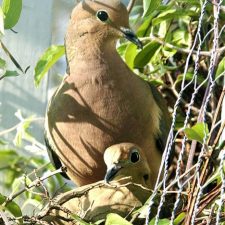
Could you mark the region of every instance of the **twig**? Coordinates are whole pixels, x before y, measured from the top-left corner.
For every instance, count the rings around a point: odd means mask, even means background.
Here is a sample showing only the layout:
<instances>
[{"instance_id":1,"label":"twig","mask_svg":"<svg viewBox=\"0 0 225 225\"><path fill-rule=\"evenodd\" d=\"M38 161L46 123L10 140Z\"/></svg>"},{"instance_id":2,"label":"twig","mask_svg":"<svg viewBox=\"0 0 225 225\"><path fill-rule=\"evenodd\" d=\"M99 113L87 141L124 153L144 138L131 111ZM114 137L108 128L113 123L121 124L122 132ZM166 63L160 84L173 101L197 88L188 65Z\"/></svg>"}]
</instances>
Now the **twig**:
<instances>
[{"instance_id":1,"label":"twig","mask_svg":"<svg viewBox=\"0 0 225 225\"><path fill-rule=\"evenodd\" d=\"M210 193L208 193L204 199L202 199L201 203L198 210L198 214L202 212L204 208L213 202L216 197L218 197L218 196L220 193L221 184L217 185Z\"/></svg>"},{"instance_id":2,"label":"twig","mask_svg":"<svg viewBox=\"0 0 225 225\"><path fill-rule=\"evenodd\" d=\"M21 124L22 123L27 122L31 122L29 121L34 122L40 120L44 120L44 118L42 117L36 117L38 118L26 119L25 119L14 126L8 129L4 130L1 132L0 131L0 136L2 136L11 132L17 129Z\"/></svg>"},{"instance_id":3,"label":"twig","mask_svg":"<svg viewBox=\"0 0 225 225\"><path fill-rule=\"evenodd\" d=\"M49 214L49 212L53 209L55 209L55 205L60 206L72 199L75 198L80 198L80 197L85 195L91 190L95 188L102 187L112 187L116 189L116 188L120 187L128 187L131 185L133 185L149 192L149 196L152 192L150 189L146 188L139 184L133 183L132 184L131 177L126 177L117 181L109 183L104 182L106 181L101 181L91 184L84 186L78 188L59 195L52 199L46 207L38 214L37 218L40 219L44 218L45 216Z\"/></svg>"},{"instance_id":4,"label":"twig","mask_svg":"<svg viewBox=\"0 0 225 225\"><path fill-rule=\"evenodd\" d=\"M3 211L0 211L0 219L1 217L5 225L10 225L9 221L7 217Z\"/></svg>"},{"instance_id":5,"label":"twig","mask_svg":"<svg viewBox=\"0 0 225 225\"><path fill-rule=\"evenodd\" d=\"M36 187L40 185L40 182L42 182L47 179L57 174L61 173L65 171L65 167L61 167L61 168L39 178L35 180L29 185L25 187L16 193L12 195L7 198L4 204L6 205L7 204L20 195L29 189L34 188L32 187Z\"/></svg>"},{"instance_id":6,"label":"twig","mask_svg":"<svg viewBox=\"0 0 225 225\"><path fill-rule=\"evenodd\" d=\"M135 3L135 0L130 0L129 5L128 3L127 10L130 15L130 13Z\"/></svg>"},{"instance_id":7,"label":"twig","mask_svg":"<svg viewBox=\"0 0 225 225\"><path fill-rule=\"evenodd\" d=\"M152 35L153 36L140 38L141 41L156 41L156 42L169 48L177 50L179 52L187 54L190 54L191 50L178 47L171 44L165 42L159 38L156 37ZM203 56L210 57L212 53L210 52L212 51L202 51L198 52L194 50L193 49L192 54L197 55L197 54L201 56ZM217 53L219 56L225 52L225 46L220 48L219 48Z\"/></svg>"},{"instance_id":8,"label":"twig","mask_svg":"<svg viewBox=\"0 0 225 225\"><path fill-rule=\"evenodd\" d=\"M214 117L212 124L211 129L209 136L210 137L211 137L214 127L218 116L221 109L221 105L222 105L225 94L225 88L223 88L223 89L218 102L216 111ZM210 141L209 144L211 144ZM213 138L209 138L211 139Z\"/></svg>"}]
</instances>

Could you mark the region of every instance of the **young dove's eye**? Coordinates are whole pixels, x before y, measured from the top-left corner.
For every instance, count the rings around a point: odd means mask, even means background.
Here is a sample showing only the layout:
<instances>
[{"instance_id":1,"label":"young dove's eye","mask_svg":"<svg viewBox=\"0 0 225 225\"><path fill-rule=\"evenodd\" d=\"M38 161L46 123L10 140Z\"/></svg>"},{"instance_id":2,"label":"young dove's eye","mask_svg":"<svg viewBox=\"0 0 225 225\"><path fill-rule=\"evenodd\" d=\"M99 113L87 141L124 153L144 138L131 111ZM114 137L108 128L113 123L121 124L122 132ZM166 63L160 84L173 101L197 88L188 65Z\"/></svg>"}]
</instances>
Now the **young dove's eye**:
<instances>
[{"instance_id":1,"label":"young dove's eye","mask_svg":"<svg viewBox=\"0 0 225 225\"><path fill-rule=\"evenodd\" d=\"M135 163L139 161L140 160L140 156L138 151L135 149L134 149L131 154L130 159L132 163Z\"/></svg>"},{"instance_id":2,"label":"young dove's eye","mask_svg":"<svg viewBox=\"0 0 225 225\"><path fill-rule=\"evenodd\" d=\"M107 21L109 17L107 12L103 10L99 10L96 14L97 18L103 22L106 22Z\"/></svg>"}]
</instances>

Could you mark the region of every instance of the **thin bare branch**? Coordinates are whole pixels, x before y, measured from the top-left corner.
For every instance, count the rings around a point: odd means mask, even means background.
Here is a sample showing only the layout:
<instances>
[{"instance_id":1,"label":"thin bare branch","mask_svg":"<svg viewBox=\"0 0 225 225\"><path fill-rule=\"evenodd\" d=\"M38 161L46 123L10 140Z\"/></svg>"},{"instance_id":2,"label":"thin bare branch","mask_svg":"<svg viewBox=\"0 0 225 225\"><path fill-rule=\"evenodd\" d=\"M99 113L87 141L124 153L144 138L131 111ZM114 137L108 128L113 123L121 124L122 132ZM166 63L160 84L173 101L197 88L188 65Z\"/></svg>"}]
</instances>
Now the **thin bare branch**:
<instances>
[{"instance_id":1,"label":"thin bare branch","mask_svg":"<svg viewBox=\"0 0 225 225\"><path fill-rule=\"evenodd\" d=\"M61 173L65 171L65 167L61 167L61 168L45 175L35 180L29 185L26 186L16 193L8 197L5 203L6 204L7 204L20 195L26 191L34 187L40 186L40 182L42 182L47 179L51 177L56 175L57 174Z\"/></svg>"},{"instance_id":2,"label":"thin bare branch","mask_svg":"<svg viewBox=\"0 0 225 225\"><path fill-rule=\"evenodd\" d=\"M135 0L130 0L129 5L128 3L127 9L130 15L130 11L131 12L133 7L135 3Z\"/></svg>"}]
</instances>

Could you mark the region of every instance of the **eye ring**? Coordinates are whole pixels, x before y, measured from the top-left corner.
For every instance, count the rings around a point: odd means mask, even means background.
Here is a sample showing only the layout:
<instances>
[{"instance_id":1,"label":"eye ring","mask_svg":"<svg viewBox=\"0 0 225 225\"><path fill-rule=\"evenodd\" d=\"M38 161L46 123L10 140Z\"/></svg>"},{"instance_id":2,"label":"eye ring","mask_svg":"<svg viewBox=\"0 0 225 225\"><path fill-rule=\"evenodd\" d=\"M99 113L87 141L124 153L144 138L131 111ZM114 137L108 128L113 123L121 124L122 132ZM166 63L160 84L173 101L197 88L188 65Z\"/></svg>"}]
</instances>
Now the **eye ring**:
<instances>
[{"instance_id":1,"label":"eye ring","mask_svg":"<svg viewBox=\"0 0 225 225\"><path fill-rule=\"evenodd\" d=\"M137 149L133 149L130 156L130 161L133 163L135 163L139 161L140 159L140 155L138 150Z\"/></svg>"},{"instance_id":2,"label":"eye ring","mask_svg":"<svg viewBox=\"0 0 225 225\"><path fill-rule=\"evenodd\" d=\"M97 10L96 17L103 22L106 22L107 21L109 17L107 12L104 10L99 10L98 12Z\"/></svg>"}]
</instances>

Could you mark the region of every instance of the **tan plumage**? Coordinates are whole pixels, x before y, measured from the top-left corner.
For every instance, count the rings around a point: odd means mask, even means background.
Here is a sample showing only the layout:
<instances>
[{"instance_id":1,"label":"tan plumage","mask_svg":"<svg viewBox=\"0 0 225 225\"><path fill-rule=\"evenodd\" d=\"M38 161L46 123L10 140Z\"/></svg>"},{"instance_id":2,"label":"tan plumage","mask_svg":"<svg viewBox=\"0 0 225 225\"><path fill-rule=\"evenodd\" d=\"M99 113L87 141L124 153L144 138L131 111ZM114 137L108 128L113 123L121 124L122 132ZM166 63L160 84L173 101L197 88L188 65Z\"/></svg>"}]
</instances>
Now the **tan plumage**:
<instances>
[{"instance_id":1,"label":"tan plumage","mask_svg":"<svg viewBox=\"0 0 225 225\"><path fill-rule=\"evenodd\" d=\"M161 154L159 150L163 151L168 131L168 118L167 111L162 98L158 92L146 82L137 77L127 66L120 57L116 51L116 40L123 36L140 46L140 43L134 34L130 31L128 23L128 13L125 6L118 0L100 0L96 1L84 0L76 6L72 13L70 22L67 31L65 42L68 65L67 75L53 96L49 104L46 117L46 141L49 148L49 154L56 167L60 167L62 162L67 168L69 177L78 185L84 185L103 179L106 168L103 159L104 150L108 147L114 144L124 142L131 142L136 144L142 148L146 155L151 172L151 176L152 182L156 178L161 158ZM100 21L108 17L107 21Z\"/></svg>"},{"instance_id":2,"label":"tan plumage","mask_svg":"<svg viewBox=\"0 0 225 225\"><path fill-rule=\"evenodd\" d=\"M136 145L132 143L121 143L108 147L104 153L104 160L107 166L107 172L105 178L106 181L115 180L113 181L118 180L124 177L131 176L132 178L132 182L136 183L148 188L153 188L154 182L154 180L151 180L152 176L151 177L151 172L149 167L147 159L144 152L141 148Z\"/></svg>"},{"instance_id":3,"label":"tan plumage","mask_svg":"<svg viewBox=\"0 0 225 225\"><path fill-rule=\"evenodd\" d=\"M48 210L47 215L42 219L49 222L53 225L70 225L81 224L73 219L72 215L77 215L87 222L95 222L106 218L107 214L112 213L116 213L123 217L130 216L126 219L130 219L132 215L131 214L134 210L141 207L146 202L150 195L151 195L152 191L140 185L133 183L127 178L118 181L114 181L110 183L110 185L103 182L99 182L83 186L62 194L54 201L56 205L60 205L61 209L55 210ZM72 220L70 223L68 219Z\"/></svg>"},{"instance_id":4,"label":"tan plumage","mask_svg":"<svg viewBox=\"0 0 225 225\"><path fill-rule=\"evenodd\" d=\"M141 148L134 144L130 143L120 143L107 148L104 154L104 160L107 165L107 170L106 177L110 178L110 182L108 184L102 181L80 187L68 192L61 194L53 203L61 206L61 210L48 210L48 216L44 219L52 222L52 224L80 224L74 222L69 223L68 220L59 219L59 216L67 219L71 217L72 214L76 214L88 222L94 222L106 218L107 214L112 213L116 213L124 217L130 214L137 208L141 207L148 199L151 193L150 189L146 188L150 186L150 180L145 178L150 178L150 170L144 153Z\"/></svg>"}]
</instances>

